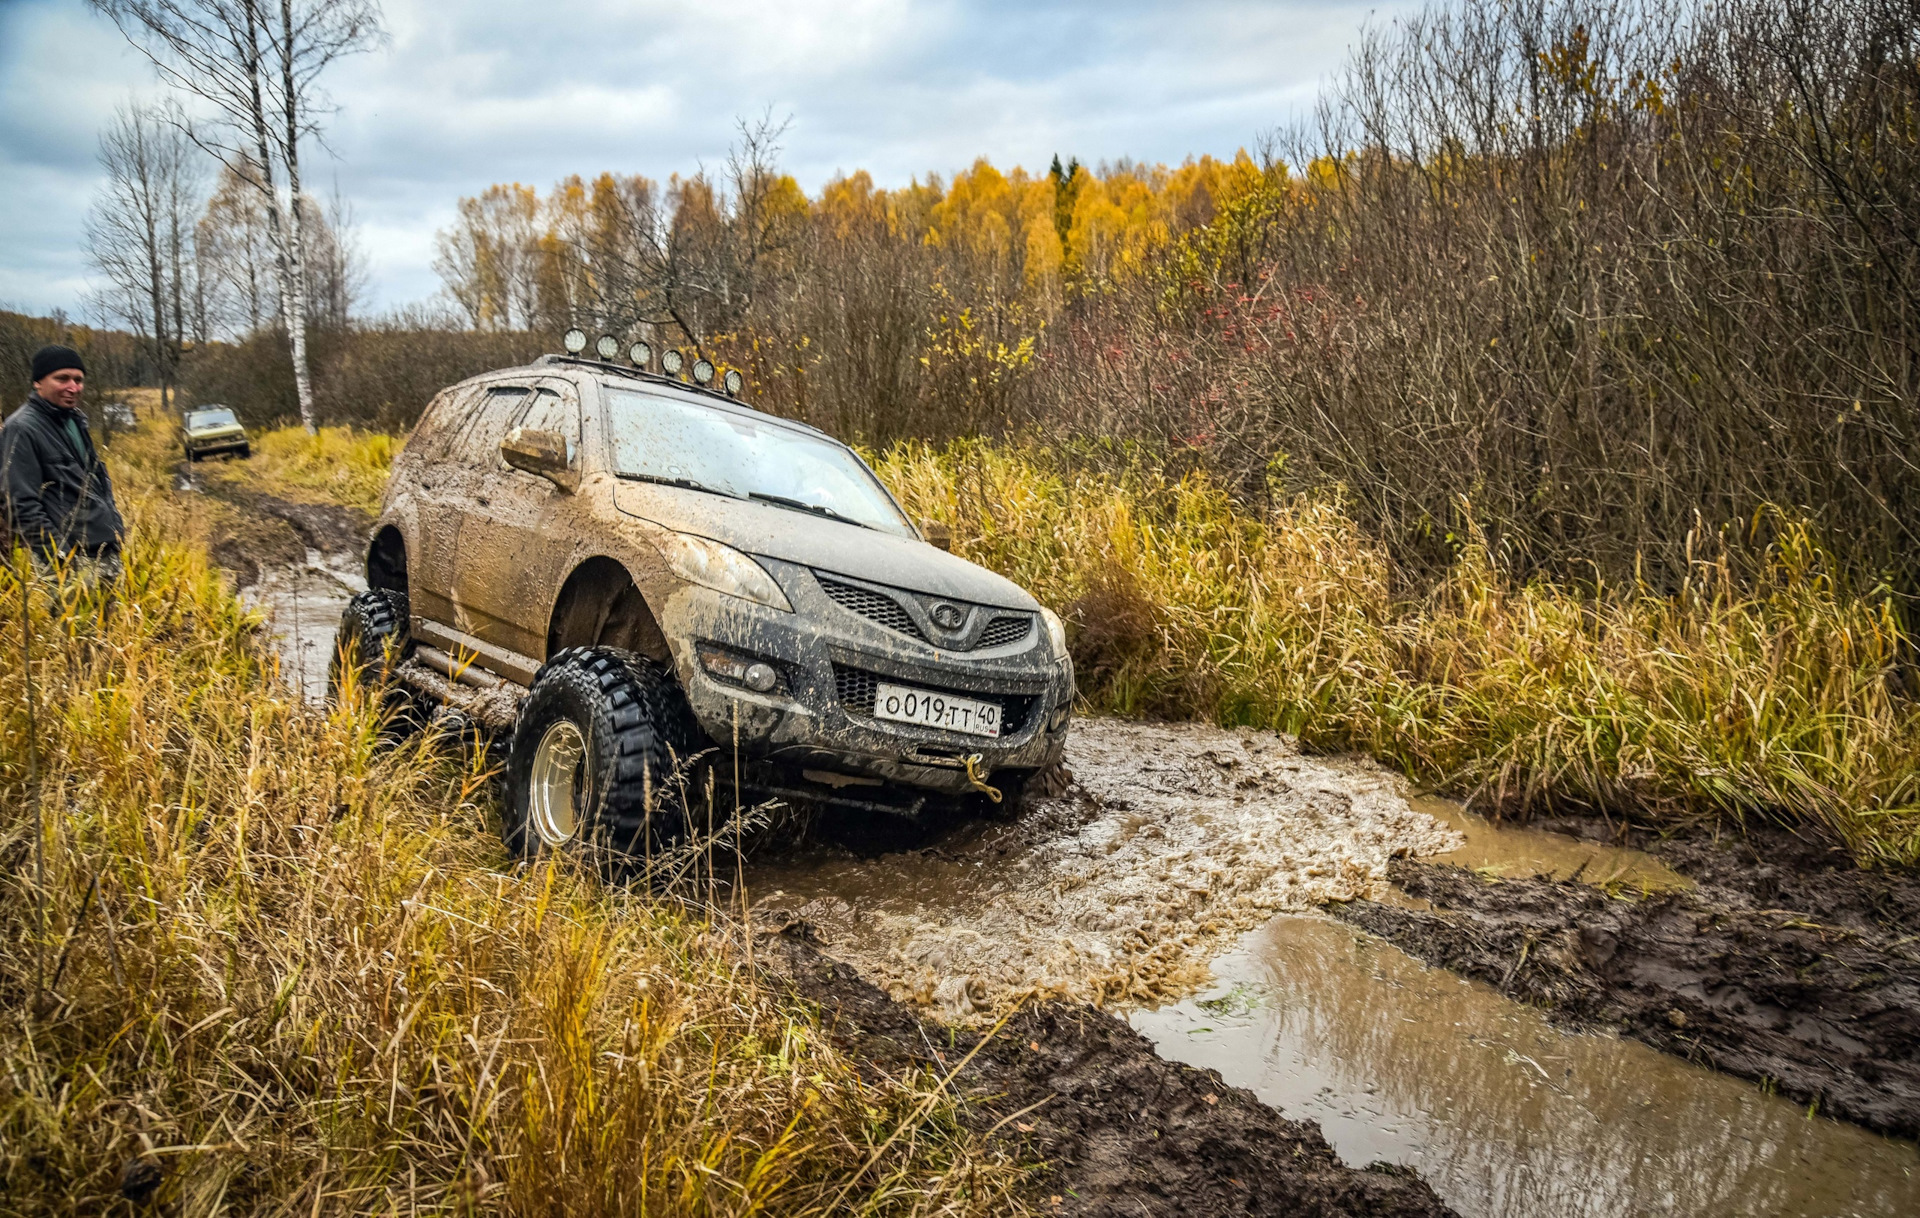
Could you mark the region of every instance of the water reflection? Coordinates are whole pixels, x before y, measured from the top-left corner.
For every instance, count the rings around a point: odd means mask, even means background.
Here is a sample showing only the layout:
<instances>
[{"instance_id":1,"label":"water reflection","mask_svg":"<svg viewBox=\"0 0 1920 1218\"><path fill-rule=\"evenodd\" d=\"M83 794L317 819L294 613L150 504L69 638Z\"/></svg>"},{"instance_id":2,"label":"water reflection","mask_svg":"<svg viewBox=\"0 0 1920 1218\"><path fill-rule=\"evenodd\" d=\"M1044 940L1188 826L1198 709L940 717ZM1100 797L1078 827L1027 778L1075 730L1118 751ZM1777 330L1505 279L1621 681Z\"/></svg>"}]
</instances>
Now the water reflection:
<instances>
[{"instance_id":1,"label":"water reflection","mask_svg":"<svg viewBox=\"0 0 1920 1218\"><path fill-rule=\"evenodd\" d=\"M1315 1119L1346 1162L1385 1160L1416 1166L1447 1202L1465 1215L1877 1215L1920 1212L1920 1158L1914 1146L1806 1113L1744 1082L1694 1067L1636 1042L1556 1031L1533 1011L1328 918L1283 915L1213 964L1218 984L1199 998L1131 1017L1168 1057L1214 1068L1292 1117Z\"/></svg>"},{"instance_id":2,"label":"water reflection","mask_svg":"<svg viewBox=\"0 0 1920 1218\"><path fill-rule=\"evenodd\" d=\"M1613 845L1491 821L1451 800L1429 795L1407 795L1409 806L1462 833L1466 840L1462 848L1432 857L1429 861L1488 871L1504 877L1531 876L1578 877L1591 884L1618 884L1650 890L1689 887L1691 883L1649 853Z\"/></svg>"}]
</instances>

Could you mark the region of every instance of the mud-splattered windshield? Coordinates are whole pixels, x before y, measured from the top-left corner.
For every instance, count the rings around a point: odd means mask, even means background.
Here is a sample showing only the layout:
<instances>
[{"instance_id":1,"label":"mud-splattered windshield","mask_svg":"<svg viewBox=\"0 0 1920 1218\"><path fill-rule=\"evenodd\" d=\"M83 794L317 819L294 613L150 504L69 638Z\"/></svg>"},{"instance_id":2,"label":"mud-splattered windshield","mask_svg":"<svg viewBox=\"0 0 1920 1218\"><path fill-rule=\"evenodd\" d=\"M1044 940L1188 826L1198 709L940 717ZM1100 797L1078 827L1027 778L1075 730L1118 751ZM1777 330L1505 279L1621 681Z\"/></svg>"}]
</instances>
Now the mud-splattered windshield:
<instances>
[{"instance_id":1,"label":"mud-splattered windshield","mask_svg":"<svg viewBox=\"0 0 1920 1218\"><path fill-rule=\"evenodd\" d=\"M834 518L907 537L917 536L870 471L851 451L832 441L793 428L658 393L611 387L605 389L615 471L622 476L676 484Z\"/></svg>"},{"instance_id":2,"label":"mud-splattered windshield","mask_svg":"<svg viewBox=\"0 0 1920 1218\"><path fill-rule=\"evenodd\" d=\"M198 430L219 426L233 426L239 423L232 409L222 408L190 411L186 417L187 429Z\"/></svg>"}]
</instances>

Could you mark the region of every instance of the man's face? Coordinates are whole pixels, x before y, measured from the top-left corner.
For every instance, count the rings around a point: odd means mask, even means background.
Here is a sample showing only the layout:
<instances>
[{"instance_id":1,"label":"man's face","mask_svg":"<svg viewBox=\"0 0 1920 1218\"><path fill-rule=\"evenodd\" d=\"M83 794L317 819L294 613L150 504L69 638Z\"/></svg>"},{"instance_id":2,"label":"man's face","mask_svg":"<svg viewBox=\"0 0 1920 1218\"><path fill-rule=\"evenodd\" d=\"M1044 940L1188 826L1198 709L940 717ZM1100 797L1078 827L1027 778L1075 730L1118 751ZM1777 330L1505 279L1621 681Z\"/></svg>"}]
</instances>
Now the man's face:
<instances>
[{"instance_id":1,"label":"man's face","mask_svg":"<svg viewBox=\"0 0 1920 1218\"><path fill-rule=\"evenodd\" d=\"M85 375L81 370L68 368L56 371L34 383L34 390L44 400L55 405L70 409L77 408L83 391Z\"/></svg>"}]
</instances>

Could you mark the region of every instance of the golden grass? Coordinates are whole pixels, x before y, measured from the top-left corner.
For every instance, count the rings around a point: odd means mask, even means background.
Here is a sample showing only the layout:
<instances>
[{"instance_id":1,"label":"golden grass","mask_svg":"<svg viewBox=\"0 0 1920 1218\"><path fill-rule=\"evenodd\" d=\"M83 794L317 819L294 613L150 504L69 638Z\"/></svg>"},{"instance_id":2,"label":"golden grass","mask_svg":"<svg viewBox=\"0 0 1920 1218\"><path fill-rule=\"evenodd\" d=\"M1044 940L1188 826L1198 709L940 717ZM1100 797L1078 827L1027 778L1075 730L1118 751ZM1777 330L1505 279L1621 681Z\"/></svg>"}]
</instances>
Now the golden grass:
<instances>
[{"instance_id":1,"label":"golden grass","mask_svg":"<svg viewBox=\"0 0 1920 1218\"><path fill-rule=\"evenodd\" d=\"M313 436L296 426L253 434L251 441L252 456L245 460L211 458L202 464L203 477L239 482L254 489L297 499L330 501L377 512L388 478L392 460L406 437L345 427L323 427Z\"/></svg>"},{"instance_id":2,"label":"golden grass","mask_svg":"<svg viewBox=\"0 0 1920 1218\"><path fill-rule=\"evenodd\" d=\"M134 489L143 467L119 465L132 530L126 581L110 609L95 594L30 590L31 665L22 665L22 584L0 572L0 844L8 884L0 914L0 1173L9 1214L106 1211L128 1162L158 1165L165 1213L980 1213L1012 1210L1019 1171L963 1133L928 1076L865 1081L824 1035L817 1012L754 969L750 941L727 921L667 900L615 892L563 865L511 868L491 826L484 756L424 739L387 745L363 704L324 712L300 703L275 671L257 629L190 541L195 525L174 500Z\"/></svg>"},{"instance_id":3,"label":"golden grass","mask_svg":"<svg viewBox=\"0 0 1920 1218\"><path fill-rule=\"evenodd\" d=\"M1246 514L1204 476L1173 480L1138 463L1105 473L1046 449L960 443L894 447L875 466L913 514L942 520L954 528L956 552L1009 575L1069 616L1084 700L1097 710L1274 726L1325 747L1362 749L1426 781L1515 814L1565 801L1657 818L1762 815L1829 824L1863 861L1920 862L1920 708L1898 692L1900 658L1909 643L1890 600L1837 592L1829 559L1806 524L1779 517L1757 578L1735 580L1724 557L1695 564L1693 581L1675 598L1629 588L1590 594L1505 579L1480 543L1467 544L1445 583L1418 604L1394 600L1389 561L1333 502L1299 497L1261 519Z\"/></svg>"}]
</instances>

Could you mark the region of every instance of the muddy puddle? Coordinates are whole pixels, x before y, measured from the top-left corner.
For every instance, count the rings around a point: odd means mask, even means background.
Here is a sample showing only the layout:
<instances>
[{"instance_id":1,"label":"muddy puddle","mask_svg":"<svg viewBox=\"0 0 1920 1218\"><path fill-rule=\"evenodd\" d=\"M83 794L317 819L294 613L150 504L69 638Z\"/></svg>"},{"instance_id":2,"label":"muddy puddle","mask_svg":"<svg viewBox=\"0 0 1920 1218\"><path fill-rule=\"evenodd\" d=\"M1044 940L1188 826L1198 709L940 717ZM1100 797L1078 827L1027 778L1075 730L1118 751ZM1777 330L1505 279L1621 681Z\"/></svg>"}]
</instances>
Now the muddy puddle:
<instances>
[{"instance_id":1,"label":"muddy puddle","mask_svg":"<svg viewBox=\"0 0 1920 1218\"><path fill-rule=\"evenodd\" d=\"M1449 1205L1465 1215L1885 1215L1920 1212L1920 1155L1913 1146L1818 1116L1745 1082L1696 1067L1631 1040L1555 1030L1536 1010L1504 998L1489 987L1422 964L1381 940L1321 915L1278 917L1213 963L1214 982L1205 992L1174 1005L1132 1012L1130 1020L1168 1058L1219 1070L1228 1082L1248 1088L1292 1119L1314 1119L1345 1162L1387 1161L1415 1167Z\"/></svg>"},{"instance_id":2,"label":"muddy puddle","mask_svg":"<svg viewBox=\"0 0 1920 1218\"><path fill-rule=\"evenodd\" d=\"M1431 855L1463 846L1464 836L1407 806L1387 772L1336 766L1302 754L1284 737L1198 725L1089 720L1075 725L1067 756L1078 783L1068 798L1046 802L1016 823L973 822L919 847L870 858L830 844L782 852L749 867L746 886L762 915L805 921L826 947L897 998L934 1007L947 1018L981 1018L1025 996L1136 1003L1176 999L1207 982L1206 960L1277 913L1384 892L1386 863L1397 855Z\"/></svg>"},{"instance_id":3,"label":"muddy puddle","mask_svg":"<svg viewBox=\"0 0 1920 1218\"><path fill-rule=\"evenodd\" d=\"M242 601L263 613L286 679L310 702L324 700L334 636L347 599L365 588L364 578L355 571L352 555L327 555L310 548L303 564L262 568L259 580L241 591Z\"/></svg>"},{"instance_id":4,"label":"muddy puddle","mask_svg":"<svg viewBox=\"0 0 1920 1218\"><path fill-rule=\"evenodd\" d=\"M1021 823L964 825L917 847L872 857L827 843L749 867L747 886L760 911L804 920L824 947L897 997L974 1024L1022 993L1087 999L1118 1009L1169 1058L1215 1069L1295 1119L1316 1119L1344 1162L1386 1161L1416 1167L1447 1203L1467 1215L1859 1215L1920 1212L1920 1157L1914 1146L1820 1117L1744 1082L1611 1035L1558 1031L1538 1012L1311 910L1318 902L1357 896L1394 900L1383 864L1401 851L1502 876L1569 876L1648 891L1689 883L1650 854L1487 821L1445 800L1404 797L1397 777L1363 762L1305 757L1273 735L1092 720L1077 724L1069 756L1081 789L1040 807Z\"/></svg>"}]
</instances>

